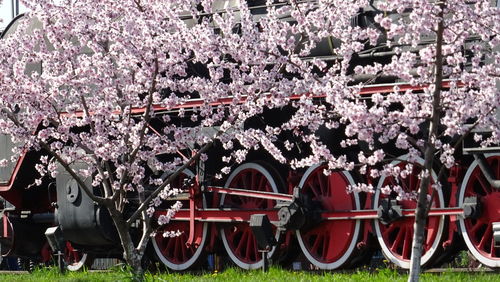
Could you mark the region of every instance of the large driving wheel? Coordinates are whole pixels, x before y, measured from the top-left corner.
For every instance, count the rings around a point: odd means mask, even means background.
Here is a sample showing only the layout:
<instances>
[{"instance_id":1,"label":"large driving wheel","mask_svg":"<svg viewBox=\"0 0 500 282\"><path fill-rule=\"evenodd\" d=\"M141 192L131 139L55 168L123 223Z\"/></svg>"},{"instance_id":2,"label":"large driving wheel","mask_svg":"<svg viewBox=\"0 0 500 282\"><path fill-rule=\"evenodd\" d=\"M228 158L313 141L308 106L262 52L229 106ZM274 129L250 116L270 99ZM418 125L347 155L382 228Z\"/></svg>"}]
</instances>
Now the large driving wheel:
<instances>
[{"instance_id":1,"label":"large driving wheel","mask_svg":"<svg viewBox=\"0 0 500 282\"><path fill-rule=\"evenodd\" d=\"M334 269L348 265L356 255L356 245L359 237L361 224L359 220L345 219L347 220L329 220L323 221L311 228L303 230L297 230L296 234L300 246L304 254L311 263L321 269ZM333 171L328 176L324 174L325 165L316 165L309 168L305 173L300 181L301 193L306 195L313 201L319 203L319 210L326 212L358 210L360 206L358 194L348 192L347 187L355 183L350 173L343 171Z\"/></svg>"},{"instance_id":2,"label":"large driving wheel","mask_svg":"<svg viewBox=\"0 0 500 282\"><path fill-rule=\"evenodd\" d=\"M415 217L404 217L389 223L385 224L378 220L374 221L375 232L383 253L390 261L399 267L407 269L410 267L410 263ZM400 185L404 192L417 194L420 183L419 175L421 171L421 167L417 165L413 165L412 172L405 178L388 176L380 178L377 189L374 196L374 209L378 208L381 204L383 200L396 200L396 205L400 205L402 209L416 209L416 199L397 199L397 194L394 192L388 195L381 193L381 188L387 185L391 186ZM429 265L433 260L439 256L441 251L440 244L442 239L445 220L444 216L429 216L426 224L421 261L422 266ZM437 190L432 202L432 207L444 207L444 198L441 190ZM404 169L408 162L394 161L393 165ZM436 180L436 174L432 172L431 186ZM433 193L433 188L429 186L428 191L429 195ZM418 163L423 165L423 159L419 159ZM405 160L406 156L398 158Z\"/></svg>"},{"instance_id":3,"label":"large driving wheel","mask_svg":"<svg viewBox=\"0 0 500 282\"><path fill-rule=\"evenodd\" d=\"M240 267L246 269L254 269L262 267L263 263L263 259L258 247L256 240L248 223L245 222L228 225L224 225L220 231L223 244L231 260ZM279 192L278 183L281 181L275 181L275 177L263 165L256 163L247 163L240 166L232 172L226 182L225 187L254 190L258 191ZM232 196L222 195L220 202L221 206L234 209L246 210L264 210L273 209L277 203L273 200L236 196ZM267 255L270 257L274 254L276 248L274 246ZM274 229L277 242L279 238L279 233Z\"/></svg>"},{"instance_id":4,"label":"large driving wheel","mask_svg":"<svg viewBox=\"0 0 500 282\"><path fill-rule=\"evenodd\" d=\"M159 260L168 268L177 271L182 271L191 268L199 262L204 253L203 250L206 242L208 226L207 223L196 221L194 228L194 243L189 246L187 244L190 231L190 225L189 221L177 221L173 220L159 229L152 241L153 248ZM171 187L176 188L181 188L186 178L195 177L192 171L185 169L181 175L171 183ZM182 233L178 236L170 237L163 235L167 232L176 232L179 231ZM204 198L197 203L197 208L206 207ZM189 209L189 201L181 201L183 205L183 209Z\"/></svg>"},{"instance_id":5,"label":"large driving wheel","mask_svg":"<svg viewBox=\"0 0 500 282\"><path fill-rule=\"evenodd\" d=\"M460 230L467 246L470 251L477 260L483 264L490 267L500 267L500 247L495 247L492 226L493 222L500 222L500 210L499 206L500 200L500 192L489 184L479 167L478 162L474 161L469 167L464 177L461 187L459 198L459 204L463 205L465 198L470 197L477 197L480 203L479 216L467 218L460 218ZM485 157L496 179L500 179L500 154L487 154Z\"/></svg>"}]
</instances>

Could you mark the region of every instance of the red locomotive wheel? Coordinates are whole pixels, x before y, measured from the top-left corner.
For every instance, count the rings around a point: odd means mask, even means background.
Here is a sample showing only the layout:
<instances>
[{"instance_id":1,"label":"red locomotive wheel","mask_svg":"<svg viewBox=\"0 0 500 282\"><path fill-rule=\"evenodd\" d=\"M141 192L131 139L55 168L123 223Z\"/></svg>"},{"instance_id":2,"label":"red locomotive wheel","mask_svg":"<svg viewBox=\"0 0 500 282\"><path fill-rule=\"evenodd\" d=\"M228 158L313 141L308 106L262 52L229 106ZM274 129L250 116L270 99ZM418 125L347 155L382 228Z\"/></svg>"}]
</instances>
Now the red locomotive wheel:
<instances>
[{"instance_id":1,"label":"red locomotive wheel","mask_svg":"<svg viewBox=\"0 0 500 282\"><path fill-rule=\"evenodd\" d=\"M411 252L414 229L414 217L405 217L392 222L386 225L377 220L374 221L375 232L384 255L393 263L399 267L407 269L410 267ZM442 237L445 220L444 216L434 216L428 218L425 230L424 238L423 253L421 259L421 266L428 265L431 261L439 255L440 245ZM396 200L397 196L394 191L389 195L381 194L381 188L387 185L391 186L399 184L405 193L417 193L420 182L419 175L422 168L414 164L412 172L405 178L383 177L379 180L378 187L375 193L373 202L375 209L379 207L383 199ZM416 209L416 199L403 199L396 202L403 209ZM432 207L444 207L444 199L441 191L437 191L436 196L433 198ZM398 166L402 169L406 167L407 162L394 161L393 165ZM436 174L432 172L432 183L436 180ZM432 194L433 188L429 187L428 194ZM418 162L423 164L423 160L419 158ZM399 159L407 159L404 156Z\"/></svg>"},{"instance_id":2,"label":"red locomotive wheel","mask_svg":"<svg viewBox=\"0 0 500 282\"><path fill-rule=\"evenodd\" d=\"M356 254L355 247L359 237L361 224L359 220L327 220L310 229L304 230L297 230L297 238L300 246L304 254L311 263L321 269L335 269L349 264ZM324 174L325 165L316 165L311 167L306 171L299 184L302 194L307 194L314 200L321 204L321 210L327 212L356 210L360 208L359 198L357 193L348 193L347 186L355 183L350 174L344 171L334 171L328 176Z\"/></svg>"},{"instance_id":3,"label":"red locomotive wheel","mask_svg":"<svg viewBox=\"0 0 500 282\"><path fill-rule=\"evenodd\" d=\"M152 241L152 245L159 260L168 268L176 271L180 271L188 269L197 263L202 255L207 236L208 224L201 222L195 222L194 244L187 246L190 229L190 223L187 221L174 221L174 220L163 226L156 232L156 235ZM178 188L182 187L184 180L188 177L195 177L192 171L186 169L179 177L172 182L171 187ZM165 232L177 232L181 232L179 236L168 237L168 236L164 237ZM183 209L189 209L189 201L181 201L183 204ZM205 207L205 201L203 198L203 203L199 203L199 207Z\"/></svg>"},{"instance_id":4,"label":"red locomotive wheel","mask_svg":"<svg viewBox=\"0 0 500 282\"><path fill-rule=\"evenodd\" d=\"M74 248L72 244L68 241L66 243L66 247L65 247L63 259L65 262L69 271L78 271L83 270L84 267L90 267L92 263L92 260L88 254L83 252L80 250Z\"/></svg>"},{"instance_id":5,"label":"red locomotive wheel","mask_svg":"<svg viewBox=\"0 0 500 282\"><path fill-rule=\"evenodd\" d=\"M171 221L171 222L158 231L153 241L153 245L156 253L162 263L170 269L180 271L190 268L197 262L203 251L203 248L206 240L207 230L206 223L195 222L195 244L190 246L186 245L189 235L189 222ZM175 232L179 231L182 233L178 236L170 237L164 237L163 235L165 231Z\"/></svg>"},{"instance_id":6,"label":"red locomotive wheel","mask_svg":"<svg viewBox=\"0 0 500 282\"><path fill-rule=\"evenodd\" d=\"M231 260L240 267L246 269L254 269L262 267L263 263L263 259L261 253L259 253L257 242L248 223L238 223L236 224L223 226L220 231L223 244ZM232 172L227 181L225 187L273 192L279 192L277 185L270 172L261 165L256 163L247 163L240 166ZM277 201L239 196L230 196L222 195L220 203L224 207L236 209L243 209L260 210L273 209ZM268 258L272 256L276 249L274 246L268 254ZM276 232L277 241L280 233Z\"/></svg>"},{"instance_id":7,"label":"red locomotive wheel","mask_svg":"<svg viewBox=\"0 0 500 282\"><path fill-rule=\"evenodd\" d=\"M493 235L492 224L495 222L500 222L500 211L499 207L500 197L500 192L489 184L480 169L477 161L474 161L468 169L464 177L461 187L459 199L459 204L462 205L466 197L477 197L481 205L480 213L478 218L461 218L459 222L462 235L468 248L475 258L483 264L489 267L500 267L500 247L495 247L495 243ZM500 179L500 154L486 154L487 162L491 168L496 179Z\"/></svg>"}]
</instances>

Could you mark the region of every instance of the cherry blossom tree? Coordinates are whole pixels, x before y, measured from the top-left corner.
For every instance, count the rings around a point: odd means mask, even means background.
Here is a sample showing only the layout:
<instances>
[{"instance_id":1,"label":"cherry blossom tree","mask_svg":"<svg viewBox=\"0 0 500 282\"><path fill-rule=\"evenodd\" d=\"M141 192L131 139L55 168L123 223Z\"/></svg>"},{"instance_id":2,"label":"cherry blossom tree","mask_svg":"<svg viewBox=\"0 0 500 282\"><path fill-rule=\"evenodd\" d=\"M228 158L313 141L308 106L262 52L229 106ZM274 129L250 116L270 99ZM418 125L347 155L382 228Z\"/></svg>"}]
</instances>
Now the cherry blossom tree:
<instances>
[{"instance_id":1,"label":"cherry blossom tree","mask_svg":"<svg viewBox=\"0 0 500 282\"><path fill-rule=\"evenodd\" d=\"M277 151L271 140L273 133L256 130L248 137L242 130L244 121L262 112L264 106L274 108L286 105L290 93L305 93L307 86L299 79L283 79L280 69L285 67L281 48L291 49L296 45L284 29L288 24L279 20L276 11L260 24L270 26L262 33L245 3L221 13L214 13L226 7L223 2L171 1L25 1L29 11L1 42L2 77L1 132L10 135L15 146L12 157L2 161L3 166L14 161L27 150L41 151L42 156L36 168L41 176L33 184L41 185L44 177L57 177L59 165L76 180L80 188L97 204L107 208L116 227L124 252L123 257L140 278L142 271L141 259L153 230L151 216L163 200L176 192L169 185L185 168L206 157L205 153L217 138L223 142L225 149L232 150L232 139L239 139L245 149L234 150L234 160L242 162L249 148L261 145L270 151ZM167 224L180 205L175 203L169 212L158 218L158 225ZM202 102L199 106L187 113L183 107L192 98ZM137 220L140 227L138 241L132 234ZM94 187L99 187L100 193L94 193Z\"/></svg>"},{"instance_id":2,"label":"cherry blossom tree","mask_svg":"<svg viewBox=\"0 0 500 282\"><path fill-rule=\"evenodd\" d=\"M372 6L377 14L373 19L377 24L372 27L343 30L341 34L332 33L333 37L342 39L342 47L338 48L342 59L335 73L330 70L319 80L325 84L318 93L326 93L325 101L330 106L326 112L323 104L309 109L307 114L300 110L300 114L292 118L288 124L306 123L315 130L324 125L334 128L345 123L345 140L341 140L340 146L347 147L364 143L369 149L360 152L357 159L348 164L345 155L337 156L322 143L317 136L310 135L303 138L311 143L313 154L294 163L298 166L326 161L331 169L349 169L356 166L373 177L392 176L404 179L411 171L411 165L404 169L389 163L398 158L394 151L406 152L405 163L421 166L420 185L417 194L408 194L398 185L380 187L382 194L398 193L400 199L412 199L417 202L409 281L418 281L427 216L435 191L428 192L429 187L440 191L442 176L458 161L455 157L464 139L478 128L491 133L488 139L475 134L475 140L485 146L499 143L500 122L498 118L499 97L499 15L498 4L492 1L381 1ZM358 94L361 88L385 76L394 76L412 86L419 86L419 90L402 90L395 84L393 93L387 95L373 94L369 102ZM349 67L354 57L362 54L367 44L374 46L381 42L384 47L393 52L389 61L354 65L351 72ZM351 188L358 191L373 191L374 187L363 183ZM313 22L314 12L306 13L304 22ZM327 21L316 28L320 30L331 31ZM367 81L359 83L356 79L357 75L369 77ZM432 177L436 164L439 168L436 179ZM337 5L331 3L324 3L325 7Z\"/></svg>"},{"instance_id":3,"label":"cherry blossom tree","mask_svg":"<svg viewBox=\"0 0 500 282\"><path fill-rule=\"evenodd\" d=\"M418 279L428 200L432 169L438 162L441 176L456 162L455 157L462 140L478 127L490 131L490 136L479 141L485 146L499 143L500 125L495 112L499 105L498 82L500 57L498 53L500 14L495 4L488 0L298 1L147 1L136 0L116 1L25 1L30 10L14 32L0 42L0 132L11 136L16 146L11 162L25 150L39 150L45 153L37 167L41 177L56 177L58 164L70 173L92 200L108 209L117 228L126 261L138 273L143 272L140 261L153 230L151 216L164 198L173 192L169 185L185 168L202 159L217 141L227 152L222 161L229 164L220 171L228 173L231 162L242 162L249 151L260 149L268 152L280 162L298 168L326 162L329 170L357 170L374 178L384 176L405 177L409 172L390 163L405 153L405 162L423 167L418 195L407 194L398 185L380 188L383 193L399 193L400 198L411 198L418 202L413 243L411 281ZM279 110L286 106L294 109L285 122L253 128L244 123L270 109ZM359 94L363 87L389 80L394 85L392 93L374 93L368 98ZM140 240L133 240L130 227L138 220L141 227ZM133 193L138 200L135 212L127 213L127 201ZM370 183L360 183L351 190L373 192L375 188ZM340 132L341 137L329 143L320 132ZM166 224L179 206L175 204L170 213L158 219L160 225ZM329 56L316 57L324 42L328 40ZM192 98L201 102L194 108L187 106ZM440 189L439 177L433 180L433 189ZM92 193L93 187L102 187L102 195ZM84 168L76 168L75 164L85 164ZM356 152L354 158L345 152ZM284 141L277 136L290 136Z\"/></svg>"},{"instance_id":4,"label":"cherry blossom tree","mask_svg":"<svg viewBox=\"0 0 500 282\"><path fill-rule=\"evenodd\" d=\"M383 1L376 3L374 10L379 13L373 18L380 29L367 28L355 30L351 35L357 31L356 40L364 40L373 46L377 40L394 52L389 62L354 66L352 74L347 66L354 55L363 53L363 45L349 44L340 67L341 71L334 74L336 78L324 76L332 85L345 75L345 82L354 84L350 87L345 84L341 87L332 86L323 92L332 108L326 114L321 106L315 107L316 115L309 113L298 118L319 116L323 118L308 120L304 123L314 124L317 119L316 129L324 123L324 115L333 122L332 127L346 123L345 133L346 139L341 142L344 147L362 142L368 145L368 150L360 153L357 162L363 172L375 177L393 175L404 179L410 172L388 163L395 158L393 151L400 149L408 153L405 161L422 167L421 180L417 195L409 195L397 185L390 187L380 187L383 193L397 192L400 198L413 198L417 203L409 281L418 281L425 225L430 204L429 199L435 196L435 192L427 192L430 186L437 190L441 187L440 180L447 169L455 165L455 154L465 138L478 128L491 132L491 138L482 139L476 134L475 139L484 146L498 144L499 124L497 111L499 106L498 82L499 72L498 34L500 30L498 25L499 13L498 4L491 1ZM413 90L402 90L395 84L393 93L384 96L377 94L371 95L371 103L355 94L361 87L383 76L395 76L413 86L422 86L420 94ZM332 169L347 168L355 164L345 164L345 156L336 157L315 136L307 136L307 140L312 140L313 158L307 157L296 164L313 163L326 160ZM362 83L355 83L355 75L368 75L372 79ZM371 185L359 184L354 190L372 190ZM437 179L431 179L436 162L440 168ZM388 150L386 144L392 144L396 150ZM381 165L380 169L375 167L377 163Z\"/></svg>"},{"instance_id":5,"label":"cherry blossom tree","mask_svg":"<svg viewBox=\"0 0 500 282\"><path fill-rule=\"evenodd\" d=\"M395 85L393 93L383 97L376 94L371 97L371 104L356 98L344 97L344 109L331 111L337 116L343 116L340 122L347 121L346 136L367 143L372 153L368 157L360 153L358 160L364 171L370 165L393 158L391 151L380 151L384 144L393 142L396 148L408 152L408 160L423 159L423 163L414 163L422 167L421 180L417 195L405 195L400 187L388 187L400 193L400 198L413 197L417 202L409 281L418 281L426 221L430 203L429 199L435 196L436 192L428 192L428 186L440 190L442 175L458 161L454 157L462 144L463 139L476 129L481 128L491 132L491 137L480 141L483 145L498 144L500 124L496 112L500 102L498 86L499 69L498 34L500 30L498 25L499 11L491 1L389 1L378 3L377 8L384 12L375 17L375 21L383 28L386 42L396 53L388 64L372 64L354 67L355 73L377 76L394 75L411 84L423 86L421 95L411 91L402 91ZM403 179L408 172L385 163L381 170L368 168L370 175L397 175ZM432 179L432 172L438 162L437 179ZM336 166L333 157L329 162L332 168ZM395 104L400 104L401 108L390 108ZM445 81L450 83L448 87L444 87Z\"/></svg>"}]
</instances>

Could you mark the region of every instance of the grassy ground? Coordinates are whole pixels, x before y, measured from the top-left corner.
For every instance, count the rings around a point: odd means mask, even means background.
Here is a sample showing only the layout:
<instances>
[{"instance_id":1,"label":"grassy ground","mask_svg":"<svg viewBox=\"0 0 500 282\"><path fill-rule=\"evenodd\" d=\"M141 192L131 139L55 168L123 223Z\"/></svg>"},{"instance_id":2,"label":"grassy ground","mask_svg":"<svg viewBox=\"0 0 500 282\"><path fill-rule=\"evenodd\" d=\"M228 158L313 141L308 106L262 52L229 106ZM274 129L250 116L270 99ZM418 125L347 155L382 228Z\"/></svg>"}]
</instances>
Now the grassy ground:
<instances>
[{"instance_id":1,"label":"grassy ground","mask_svg":"<svg viewBox=\"0 0 500 282\"><path fill-rule=\"evenodd\" d=\"M364 271L356 271L348 273L334 272L317 273L307 272L297 272L276 268L272 268L267 274L260 271L246 271L230 268L221 273L183 274L175 273L147 274L146 281L234 281L242 282L245 281L257 281L261 282L266 281L329 281L379 281L387 282L406 281L407 275L398 273L397 271L386 269L374 272ZM42 270L38 270L30 274L0 274L0 281L36 281L38 282L49 281L130 281L131 277L127 272L116 270L108 272L84 272L60 274L56 269L46 269ZM461 273L452 272L438 274L426 273L421 276L421 281L448 281L452 282L467 281L500 281L500 274L489 272Z\"/></svg>"}]
</instances>

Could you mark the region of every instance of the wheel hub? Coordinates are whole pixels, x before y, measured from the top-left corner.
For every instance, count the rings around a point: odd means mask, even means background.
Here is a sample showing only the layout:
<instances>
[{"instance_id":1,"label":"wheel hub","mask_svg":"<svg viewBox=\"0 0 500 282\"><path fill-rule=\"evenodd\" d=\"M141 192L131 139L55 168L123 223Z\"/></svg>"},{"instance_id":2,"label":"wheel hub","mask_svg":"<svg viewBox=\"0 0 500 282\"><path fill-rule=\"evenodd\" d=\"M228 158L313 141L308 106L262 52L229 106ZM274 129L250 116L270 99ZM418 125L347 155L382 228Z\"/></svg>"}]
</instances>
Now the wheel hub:
<instances>
[{"instance_id":1,"label":"wheel hub","mask_svg":"<svg viewBox=\"0 0 500 282\"><path fill-rule=\"evenodd\" d=\"M385 225L387 225L402 218L403 217L402 210L401 206L397 204L396 200L382 199L381 204L378 208L377 214L381 223Z\"/></svg>"},{"instance_id":2,"label":"wheel hub","mask_svg":"<svg viewBox=\"0 0 500 282\"><path fill-rule=\"evenodd\" d=\"M485 218L485 220L488 220L489 222L500 221L500 205L497 204L500 202L500 192L494 192L492 193L487 195L483 197L482 196L481 202L483 203L482 214L481 216Z\"/></svg>"}]
</instances>

